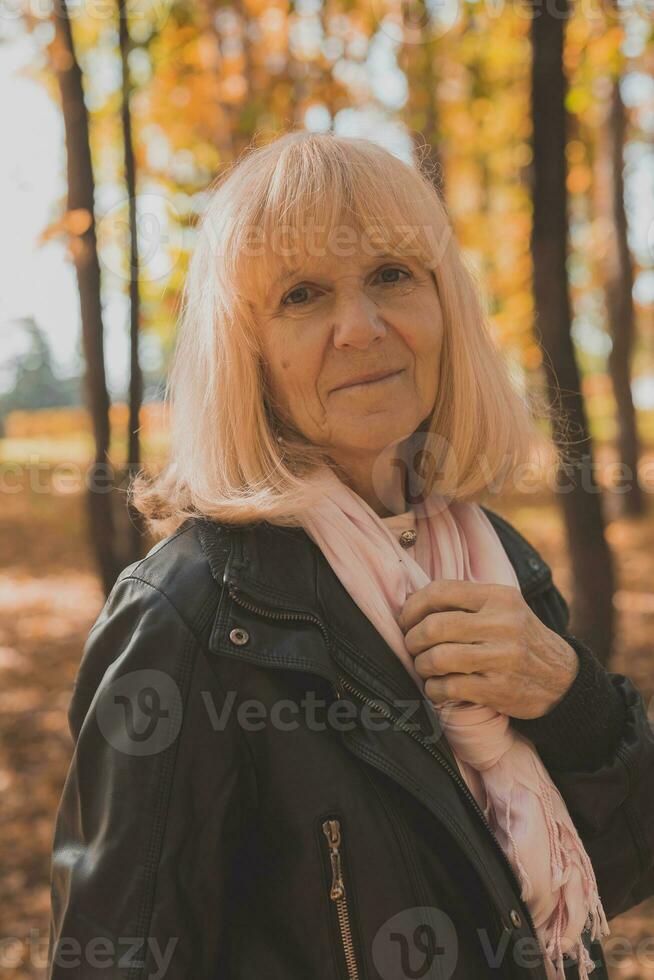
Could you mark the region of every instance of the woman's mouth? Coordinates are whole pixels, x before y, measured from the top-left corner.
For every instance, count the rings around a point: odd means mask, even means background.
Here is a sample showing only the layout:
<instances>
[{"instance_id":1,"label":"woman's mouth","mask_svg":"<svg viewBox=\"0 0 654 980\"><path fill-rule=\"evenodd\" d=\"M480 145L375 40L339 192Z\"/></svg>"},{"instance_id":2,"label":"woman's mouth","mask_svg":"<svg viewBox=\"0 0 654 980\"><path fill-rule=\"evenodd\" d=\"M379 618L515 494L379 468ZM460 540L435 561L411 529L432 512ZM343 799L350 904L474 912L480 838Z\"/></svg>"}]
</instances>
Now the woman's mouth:
<instances>
[{"instance_id":1,"label":"woman's mouth","mask_svg":"<svg viewBox=\"0 0 654 980\"><path fill-rule=\"evenodd\" d=\"M381 377L365 381L355 382L343 385L335 389L335 391L344 390L354 390L371 388L392 380L400 375L404 369L398 369L400 370L388 374Z\"/></svg>"}]
</instances>

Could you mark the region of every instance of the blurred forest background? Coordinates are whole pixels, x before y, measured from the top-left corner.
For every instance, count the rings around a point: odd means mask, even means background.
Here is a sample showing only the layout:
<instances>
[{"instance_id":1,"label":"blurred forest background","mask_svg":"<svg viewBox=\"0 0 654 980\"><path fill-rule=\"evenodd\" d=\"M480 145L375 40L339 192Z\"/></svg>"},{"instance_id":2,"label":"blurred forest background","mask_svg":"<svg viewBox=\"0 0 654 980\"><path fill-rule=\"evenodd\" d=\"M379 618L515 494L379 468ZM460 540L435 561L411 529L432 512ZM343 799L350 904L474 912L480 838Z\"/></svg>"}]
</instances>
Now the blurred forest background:
<instances>
[{"instance_id":1,"label":"blurred forest background","mask_svg":"<svg viewBox=\"0 0 654 980\"><path fill-rule=\"evenodd\" d=\"M167 434L161 402L185 270L209 183L250 145L295 127L374 138L431 175L444 199L458 238L487 290L492 327L523 388L548 392L567 411L568 430L551 432L554 442L572 434L577 462L565 472L487 503L508 518L542 551L572 609L572 631L586 640L610 670L629 674L641 691L654 724L654 47L654 9L650 3L585 0L573 3L388 0L195 0L143 0L70 4L0 3L0 102L2 227L0 231L0 648L1 757L0 975L20 979L44 976L49 902L49 861L54 815L72 749L65 716L84 641L119 570L152 546L124 501L128 477L141 466L156 468L166 459ZM613 978L654 978L654 900L613 920L605 947Z\"/></svg>"}]
</instances>

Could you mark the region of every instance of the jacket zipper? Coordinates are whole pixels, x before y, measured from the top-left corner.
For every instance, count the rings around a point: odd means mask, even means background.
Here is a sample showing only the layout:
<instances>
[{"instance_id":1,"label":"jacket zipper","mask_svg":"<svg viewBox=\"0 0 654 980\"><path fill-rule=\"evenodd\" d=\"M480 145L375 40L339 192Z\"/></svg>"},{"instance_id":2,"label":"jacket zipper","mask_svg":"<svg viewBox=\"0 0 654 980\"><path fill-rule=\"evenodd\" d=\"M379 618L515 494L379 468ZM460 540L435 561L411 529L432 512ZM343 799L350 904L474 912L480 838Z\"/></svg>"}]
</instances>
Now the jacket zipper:
<instances>
[{"instance_id":1,"label":"jacket zipper","mask_svg":"<svg viewBox=\"0 0 654 980\"><path fill-rule=\"evenodd\" d=\"M443 767L459 787L486 829L506 869L526 918L543 956L545 956L529 910L521 897L521 887L513 869L486 817L465 782L444 757L414 729L402 724L401 720L386 708L357 689L338 673L338 682L365 703L371 705L419 742ZM330 635L320 619L310 614L286 611L282 612L257 606L243 598L242 594L230 585L228 594L237 604L258 615L281 620L302 620L311 622L319 627L328 646L330 645ZM332 685L335 696L340 699L342 694ZM331 679L322 672L318 673L331 683Z\"/></svg>"},{"instance_id":2,"label":"jacket zipper","mask_svg":"<svg viewBox=\"0 0 654 980\"><path fill-rule=\"evenodd\" d=\"M348 980L358 980L359 973L354 950L343 870L343 863L340 849L341 843L341 828L339 819L326 819L322 824L322 830L327 840L329 850L332 874L332 878L330 890L330 899L335 903L337 912L341 939L348 975Z\"/></svg>"}]
</instances>

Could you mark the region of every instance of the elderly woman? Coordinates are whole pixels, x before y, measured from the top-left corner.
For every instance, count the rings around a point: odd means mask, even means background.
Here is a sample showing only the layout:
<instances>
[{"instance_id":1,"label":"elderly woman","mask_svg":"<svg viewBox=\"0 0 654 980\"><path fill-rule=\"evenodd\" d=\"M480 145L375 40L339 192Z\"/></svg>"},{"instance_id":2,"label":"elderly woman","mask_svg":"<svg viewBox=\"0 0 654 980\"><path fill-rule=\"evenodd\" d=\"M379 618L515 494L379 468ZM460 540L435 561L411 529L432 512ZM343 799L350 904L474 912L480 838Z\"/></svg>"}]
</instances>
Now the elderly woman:
<instances>
[{"instance_id":1,"label":"elderly woman","mask_svg":"<svg viewBox=\"0 0 654 980\"><path fill-rule=\"evenodd\" d=\"M473 276L466 269L437 193L426 177L371 141L295 132L253 149L212 188L189 269L169 393L172 416L171 463L154 482L140 476L132 497L164 538L142 560L124 568L88 637L68 712L75 749L57 816L52 859L52 911L48 976L143 980L359 980L608 977L600 939L609 934L608 920L654 893L654 743L640 694L626 676L606 672L589 649L567 631L568 609L544 559L509 523L479 501L515 476L537 445L538 427L492 340Z\"/></svg>"}]
</instances>

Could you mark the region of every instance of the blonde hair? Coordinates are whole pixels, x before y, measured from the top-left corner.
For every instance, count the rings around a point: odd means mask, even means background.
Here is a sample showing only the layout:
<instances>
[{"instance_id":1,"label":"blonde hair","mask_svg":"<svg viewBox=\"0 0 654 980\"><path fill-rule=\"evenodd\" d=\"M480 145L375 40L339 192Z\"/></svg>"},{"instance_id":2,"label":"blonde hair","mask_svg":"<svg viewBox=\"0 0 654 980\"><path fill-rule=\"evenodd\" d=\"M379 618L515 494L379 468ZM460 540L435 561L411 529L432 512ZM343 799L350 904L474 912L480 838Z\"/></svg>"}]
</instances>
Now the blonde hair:
<instances>
[{"instance_id":1,"label":"blonde hair","mask_svg":"<svg viewBox=\"0 0 654 980\"><path fill-rule=\"evenodd\" d=\"M322 230L321 247L341 221L367 235L374 228L376 246L399 257L410 252L433 271L443 315L439 394L423 434L436 436L448 449L447 458L422 460L426 493L439 477L439 493L457 500L480 498L499 477L504 482L518 466L529 461L540 436L529 406L514 386L507 364L491 337L476 276L464 261L440 197L430 177L374 142L361 138L293 131L262 145L252 147L211 185L184 286L176 347L166 389L166 410L170 420L170 460L163 472L151 480L142 470L130 485L130 498L155 535L172 533L187 517L201 515L226 523L245 524L260 521L296 525L298 510L310 500L307 474L333 461L273 411L252 303L286 267L301 265L310 253L306 226ZM276 247L281 226L287 229L295 246L290 250Z\"/></svg>"}]
</instances>

